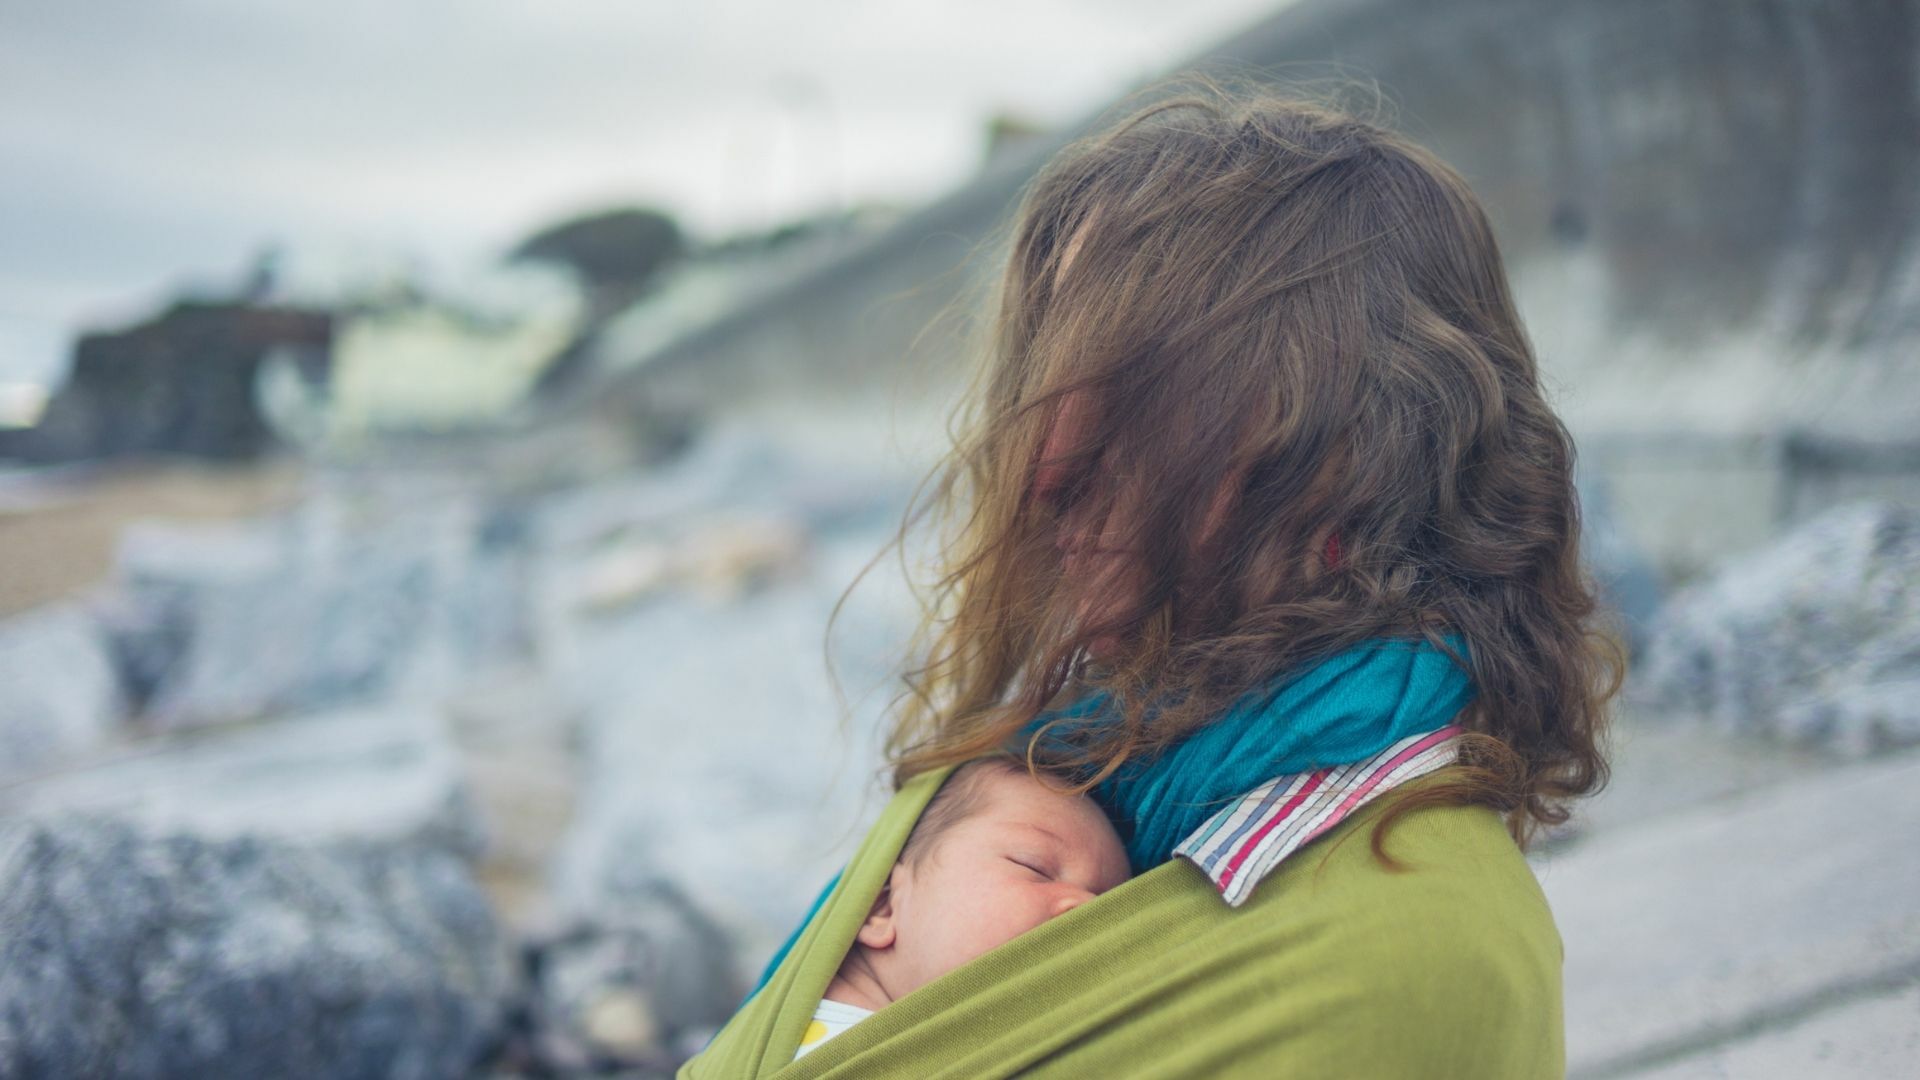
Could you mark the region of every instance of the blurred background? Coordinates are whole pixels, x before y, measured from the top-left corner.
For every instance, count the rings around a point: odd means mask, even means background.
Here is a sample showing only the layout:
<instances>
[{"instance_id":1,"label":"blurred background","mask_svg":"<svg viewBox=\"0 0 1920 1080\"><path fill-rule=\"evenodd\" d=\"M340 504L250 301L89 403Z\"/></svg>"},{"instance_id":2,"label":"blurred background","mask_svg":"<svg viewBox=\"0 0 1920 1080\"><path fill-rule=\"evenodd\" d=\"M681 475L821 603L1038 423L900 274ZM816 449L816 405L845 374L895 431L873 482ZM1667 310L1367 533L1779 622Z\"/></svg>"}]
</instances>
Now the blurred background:
<instances>
[{"instance_id":1,"label":"blurred background","mask_svg":"<svg viewBox=\"0 0 1920 1080\"><path fill-rule=\"evenodd\" d=\"M836 599L895 532L915 484L944 448L981 292L997 272L994 234L1037 165L1128 91L1175 71L1374 80L1397 106L1395 123L1464 172L1490 210L1556 403L1578 437L1589 558L1635 647L1609 788L1531 856L1566 939L1568 1061L1574 1077L1884 1077L1920 1071L1920 6L1910 1L1188 0L931 0L334 4L0 1L0 1075L658 1076L692 1053L724 1018L882 803L877 739L916 612L905 574L926 569L916 542L866 575L827 632Z\"/></svg>"}]
</instances>

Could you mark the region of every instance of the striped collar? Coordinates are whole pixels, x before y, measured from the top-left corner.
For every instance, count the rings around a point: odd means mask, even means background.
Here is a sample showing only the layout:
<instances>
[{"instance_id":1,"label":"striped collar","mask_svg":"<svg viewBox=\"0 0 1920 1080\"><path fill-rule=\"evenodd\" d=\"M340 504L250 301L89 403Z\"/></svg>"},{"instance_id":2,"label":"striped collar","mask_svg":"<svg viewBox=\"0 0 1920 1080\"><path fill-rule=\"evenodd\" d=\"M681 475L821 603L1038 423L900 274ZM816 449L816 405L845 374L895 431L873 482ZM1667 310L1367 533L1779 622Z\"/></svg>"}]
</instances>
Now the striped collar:
<instances>
[{"instance_id":1,"label":"striped collar","mask_svg":"<svg viewBox=\"0 0 1920 1080\"><path fill-rule=\"evenodd\" d=\"M1229 906L1238 907L1247 900L1255 886L1285 859L1340 823L1356 810L1398 786L1456 761L1462 728L1450 725L1402 739L1367 759L1354 763L1273 777L1215 815L1173 849L1175 856L1187 858L1212 880Z\"/></svg>"}]
</instances>

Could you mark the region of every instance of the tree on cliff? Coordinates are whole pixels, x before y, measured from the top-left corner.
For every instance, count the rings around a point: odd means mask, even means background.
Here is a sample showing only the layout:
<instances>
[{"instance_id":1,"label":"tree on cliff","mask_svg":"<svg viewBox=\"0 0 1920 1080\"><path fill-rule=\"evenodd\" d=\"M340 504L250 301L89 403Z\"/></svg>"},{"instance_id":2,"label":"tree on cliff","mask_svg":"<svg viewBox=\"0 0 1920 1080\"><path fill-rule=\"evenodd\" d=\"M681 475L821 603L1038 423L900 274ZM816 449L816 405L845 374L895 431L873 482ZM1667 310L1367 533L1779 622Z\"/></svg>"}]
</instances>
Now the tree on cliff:
<instances>
[{"instance_id":1,"label":"tree on cliff","mask_svg":"<svg viewBox=\"0 0 1920 1080\"><path fill-rule=\"evenodd\" d=\"M629 207L578 216L540 230L516 246L509 254L509 260L555 263L567 267L577 276L588 297L589 323L596 323L640 297L662 271L686 255L687 245L678 224L666 214L650 208Z\"/></svg>"}]
</instances>

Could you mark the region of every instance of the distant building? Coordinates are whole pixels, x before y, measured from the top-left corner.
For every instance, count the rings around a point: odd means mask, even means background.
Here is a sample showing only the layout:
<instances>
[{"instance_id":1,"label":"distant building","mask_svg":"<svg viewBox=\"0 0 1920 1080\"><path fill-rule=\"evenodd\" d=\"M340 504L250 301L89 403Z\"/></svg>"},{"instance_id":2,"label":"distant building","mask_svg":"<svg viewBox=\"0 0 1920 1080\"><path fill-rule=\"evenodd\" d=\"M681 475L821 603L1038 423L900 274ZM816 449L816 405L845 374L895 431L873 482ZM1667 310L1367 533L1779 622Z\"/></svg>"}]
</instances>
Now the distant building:
<instances>
[{"instance_id":1,"label":"distant building","mask_svg":"<svg viewBox=\"0 0 1920 1080\"><path fill-rule=\"evenodd\" d=\"M177 454L227 460L252 459L272 449L279 439L261 412L255 390L259 367L271 351L291 357L310 379L324 380L331 361L336 321L330 312L290 307L198 301L178 303L148 321L121 330L87 333L77 342L68 379L51 397L35 426L0 433L0 456L30 463L55 463L141 454Z\"/></svg>"}]
</instances>

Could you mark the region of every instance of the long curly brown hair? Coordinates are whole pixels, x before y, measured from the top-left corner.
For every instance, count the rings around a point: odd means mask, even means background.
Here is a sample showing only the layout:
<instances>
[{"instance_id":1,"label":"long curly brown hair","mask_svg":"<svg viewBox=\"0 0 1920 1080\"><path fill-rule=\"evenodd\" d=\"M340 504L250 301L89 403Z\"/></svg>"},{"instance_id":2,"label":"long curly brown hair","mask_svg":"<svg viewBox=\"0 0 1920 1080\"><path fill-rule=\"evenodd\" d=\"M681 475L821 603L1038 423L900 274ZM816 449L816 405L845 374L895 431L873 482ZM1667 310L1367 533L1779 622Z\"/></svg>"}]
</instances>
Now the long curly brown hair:
<instances>
[{"instance_id":1,"label":"long curly brown hair","mask_svg":"<svg viewBox=\"0 0 1920 1080\"><path fill-rule=\"evenodd\" d=\"M1392 806L1382 825L1423 804L1484 804L1502 813L1521 846L1607 778L1600 738L1623 665L1581 566L1572 441L1546 400L1488 219L1462 177L1432 154L1350 108L1209 80L1143 107L1061 151L1030 183L1013 223L981 383L963 405L961 436L907 515L900 540L931 511L940 552L888 747L896 780L1008 748L1038 752L1027 728L1042 711L1097 689L1124 707L1061 767L1090 787L1132 757L1154 754L1206 723L1252 686L1370 638L1421 636L1445 649L1449 634L1464 639L1477 698L1456 720L1468 731L1462 763Z\"/></svg>"}]
</instances>

